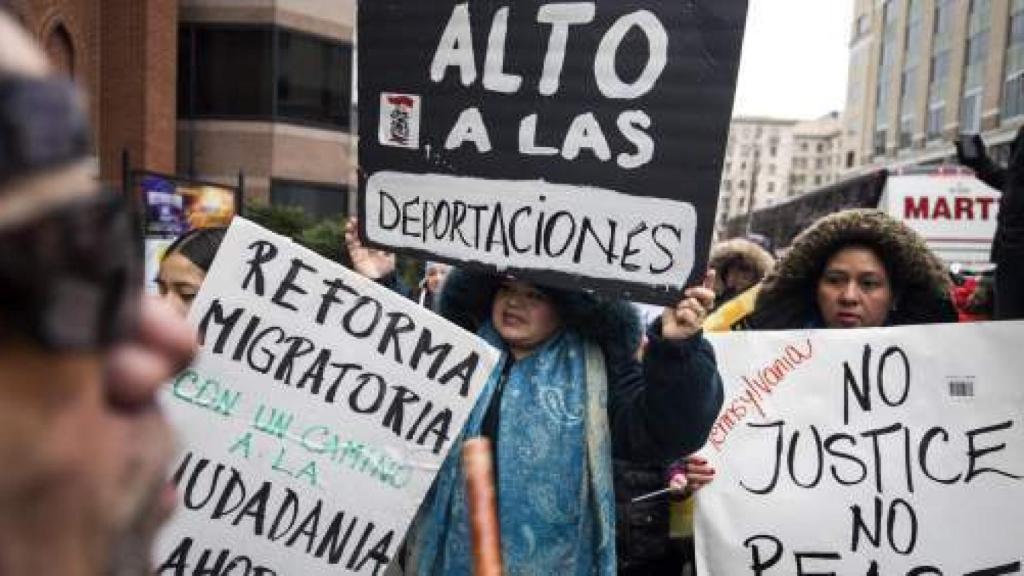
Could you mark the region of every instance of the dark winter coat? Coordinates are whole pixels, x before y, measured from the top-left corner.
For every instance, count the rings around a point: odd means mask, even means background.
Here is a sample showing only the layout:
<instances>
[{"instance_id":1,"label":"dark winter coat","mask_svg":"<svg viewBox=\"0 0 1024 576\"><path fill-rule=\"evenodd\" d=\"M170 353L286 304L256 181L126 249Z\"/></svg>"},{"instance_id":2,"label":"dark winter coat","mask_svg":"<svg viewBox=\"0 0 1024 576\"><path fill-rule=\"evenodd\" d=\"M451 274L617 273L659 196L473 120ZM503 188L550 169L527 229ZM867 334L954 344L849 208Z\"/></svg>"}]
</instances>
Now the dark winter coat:
<instances>
[{"instance_id":1,"label":"dark winter coat","mask_svg":"<svg viewBox=\"0 0 1024 576\"><path fill-rule=\"evenodd\" d=\"M889 314L887 326L956 322L957 314L951 298L951 283L944 265L930 250L918 234L902 223L877 210L849 210L822 218L795 239L789 251L776 265L774 270L764 281L748 324L751 329L801 329L816 325L820 318L816 298L817 283L829 258L842 247L853 244L869 246L883 260L896 296L896 309Z\"/></svg>"},{"instance_id":2,"label":"dark winter coat","mask_svg":"<svg viewBox=\"0 0 1024 576\"><path fill-rule=\"evenodd\" d=\"M660 324L656 323L648 333L649 342L643 365L635 358L640 342L641 328L635 311L628 302L604 300L589 294L544 288L551 298L566 328L575 330L585 338L599 344L605 357L608 385L608 412L614 458L639 461L664 462L699 449L704 443L723 401L723 390L712 347L700 334L681 341L665 340L660 333ZM442 292L439 309L442 316L474 333L490 316L493 300L502 278L458 269L449 274Z\"/></svg>"},{"instance_id":3,"label":"dark winter coat","mask_svg":"<svg viewBox=\"0 0 1024 576\"><path fill-rule=\"evenodd\" d=\"M1005 171L1004 183L992 253L992 261L996 264L995 309L995 319L1001 320L1024 319L1024 127L1022 127L1014 142L1009 169Z\"/></svg>"}]
</instances>

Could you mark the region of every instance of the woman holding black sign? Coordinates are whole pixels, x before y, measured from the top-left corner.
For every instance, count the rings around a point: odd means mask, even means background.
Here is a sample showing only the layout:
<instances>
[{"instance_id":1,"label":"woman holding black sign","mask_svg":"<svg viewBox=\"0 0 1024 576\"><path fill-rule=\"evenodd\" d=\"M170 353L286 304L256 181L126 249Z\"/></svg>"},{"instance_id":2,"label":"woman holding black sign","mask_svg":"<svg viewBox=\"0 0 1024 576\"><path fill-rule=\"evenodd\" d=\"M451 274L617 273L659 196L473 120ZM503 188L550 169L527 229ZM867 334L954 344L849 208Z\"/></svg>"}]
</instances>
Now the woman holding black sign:
<instances>
[{"instance_id":1,"label":"woman holding black sign","mask_svg":"<svg viewBox=\"0 0 1024 576\"><path fill-rule=\"evenodd\" d=\"M713 304L714 294L707 286L690 288L676 308L668 308L648 332L649 341L643 365L634 358L640 339L640 324L628 302L601 300L591 295L543 287L513 278L455 270L450 274L441 295L440 310L446 318L475 333L504 352L470 418L462 437L485 435L494 442L502 557L507 574L616 574L615 507L612 480L612 457L644 461L665 461L676 454L692 452L702 446L722 402L722 386L710 344L701 336L700 325ZM449 575L469 574L471 569L469 524L457 448L453 450L424 503L408 538L407 573ZM346 237L355 270L371 278L382 278L390 272L388 255L363 248L352 222Z\"/></svg>"}]
</instances>

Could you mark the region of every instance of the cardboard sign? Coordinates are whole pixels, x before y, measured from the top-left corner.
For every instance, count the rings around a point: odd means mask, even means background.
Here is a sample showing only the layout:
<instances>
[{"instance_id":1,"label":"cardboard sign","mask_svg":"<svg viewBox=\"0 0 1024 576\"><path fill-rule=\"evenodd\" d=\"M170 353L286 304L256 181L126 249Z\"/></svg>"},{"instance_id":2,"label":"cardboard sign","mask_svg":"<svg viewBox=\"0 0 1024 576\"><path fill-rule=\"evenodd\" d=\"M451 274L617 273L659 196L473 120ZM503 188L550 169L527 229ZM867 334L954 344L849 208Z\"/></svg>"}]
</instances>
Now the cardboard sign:
<instances>
[{"instance_id":1,"label":"cardboard sign","mask_svg":"<svg viewBox=\"0 0 1024 576\"><path fill-rule=\"evenodd\" d=\"M412 519L497 360L498 353L481 340L398 295L318 255L242 219L235 218L191 311L190 320L198 326L202 344L198 361L169 385L162 398L183 440L184 452L174 474L180 498L177 516L163 532L156 563L158 575L199 574L304 575L381 574L397 550Z\"/></svg>"},{"instance_id":2,"label":"cardboard sign","mask_svg":"<svg viewBox=\"0 0 1024 576\"><path fill-rule=\"evenodd\" d=\"M697 552L700 575L740 575L987 576L1022 573L1024 530L1024 393L1020 378L1024 365L1020 351L1024 322L853 330L710 334L726 386L726 400L704 453L717 469L716 480L698 495L697 507Z\"/></svg>"},{"instance_id":3,"label":"cardboard sign","mask_svg":"<svg viewBox=\"0 0 1024 576\"><path fill-rule=\"evenodd\" d=\"M360 222L362 235L371 243L424 257L512 273L564 287L602 290L631 299L662 303L675 302L682 287L702 279L714 223L720 174L732 104L747 5L746 0L607 0L596 2L364 0L359 3Z\"/></svg>"}]
</instances>

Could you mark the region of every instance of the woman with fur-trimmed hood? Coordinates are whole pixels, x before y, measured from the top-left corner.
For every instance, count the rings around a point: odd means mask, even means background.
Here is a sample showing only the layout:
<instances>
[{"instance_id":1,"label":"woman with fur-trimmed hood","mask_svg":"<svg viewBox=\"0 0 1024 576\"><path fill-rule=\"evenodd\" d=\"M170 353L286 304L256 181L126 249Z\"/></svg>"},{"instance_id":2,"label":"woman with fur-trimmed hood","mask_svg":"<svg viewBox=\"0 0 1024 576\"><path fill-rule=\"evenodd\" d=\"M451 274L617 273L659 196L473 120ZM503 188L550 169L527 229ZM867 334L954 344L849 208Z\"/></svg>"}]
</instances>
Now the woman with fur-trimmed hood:
<instances>
[{"instance_id":1,"label":"woman with fur-trimmed hood","mask_svg":"<svg viewBox=\"0 0 1024 576\"><path fill-rule=\"evenodd\" d=\"M721 305L762 281L773 268L775 260L766 250L752 241L742 238L734 238L717 243L712 249L708 266L716 271L716 280L715 287L717 304Z\"/></svg>"},{"instance_id":2,"label":"woman with fur-trimmed hood","mask_svg":"<svg viewBox=\"0 0 1024 576\"><path fill-rule=\"evenodd\" d=\"M455 269L449 275L440 297L440 314L502 350L502 356L467 421L462 437L487 436L493 443L502 556L506 574L612 575L616 574L615 517L612 457L643 461L663 461L701 448L720 408L724 394L712 349L699 330L714 297L710 287L689 288L676 308L666 308L662 318L651 326L643 365L636 359L641 327L633 308L626 302L604 300L589 294L537 286L525 281ZM472 571L470 526L457 441L424 502L408 538L404 569L406 574L468 576ZM355 270L377 279L391 273L394 261L361 246L351 222L346 238Z\"/></svg>"},{"instance_id":3,"label":"woman with fur-trimmed hood","mask_svg":"<svg viewBox=\"0 0 1024 576\"><path fill-rule=\"evenodd\" d=\"M796 238L787 253L763 282L753 312L745 321L748 329L777 330L831 328L859 328L957 322L958 316L951 297L951 282L943 264L930 250L918 234L904 224L876 210L849 210L821 218ZM715 471L702 456L690 456L674 469L673 478L692 491L713 481Z\"/></svg>"},{"instance_id":4,"label":"woman with fur-trimmed hood","mask_svg":"<svg viewBox=\"0 0 1024 576\"><path fill-rule=\"evenodd\" d=\"M930 250L919 235L904 224L876 210L850 210L823 217L795 239L789 251L764 281L748 324L751 329L849 328L957 322L957 315L950 296L950 280L943 264Z\"/></svg>"}]
</instances>

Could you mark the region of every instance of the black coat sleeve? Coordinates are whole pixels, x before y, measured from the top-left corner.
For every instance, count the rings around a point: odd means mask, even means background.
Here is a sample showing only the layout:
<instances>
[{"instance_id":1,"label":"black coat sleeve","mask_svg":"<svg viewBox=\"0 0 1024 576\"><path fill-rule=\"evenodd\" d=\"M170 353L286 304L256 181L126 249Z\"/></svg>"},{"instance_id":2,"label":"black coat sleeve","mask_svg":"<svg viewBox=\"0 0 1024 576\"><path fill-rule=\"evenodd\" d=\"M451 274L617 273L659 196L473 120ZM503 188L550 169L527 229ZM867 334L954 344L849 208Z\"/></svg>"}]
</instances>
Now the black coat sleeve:
<instances>
[{"instance_id":1,"label":"black coat sleeve","mask_svg":"<svg viewBox=\"0 0 1024 576\"><path fill-rule=\"evenodd\" d=\"M995 288L995 320L1011 320L1024 318L1024 127L1018 133L1013 146L1013 152L1002 196L997 222L997 228L993 244L992 260L996 265Z\"/></svg>"},{"instance_id":2,"label":"black coat sleeve","mask_svg":"<svg viewBox=\"0 0 1024 576\"><path fill-rule=\"evenodd\" d=\"M609 378L609 401L608 406L614 457L639 462L667 462L700 449L705 442L723 402L723 388L712 346L700 333L684 340L668 340L661 337L660 319L652 325L648 333L648 342L643 365L627 352L605 353Z\"/></svg>"}]
</instances>

